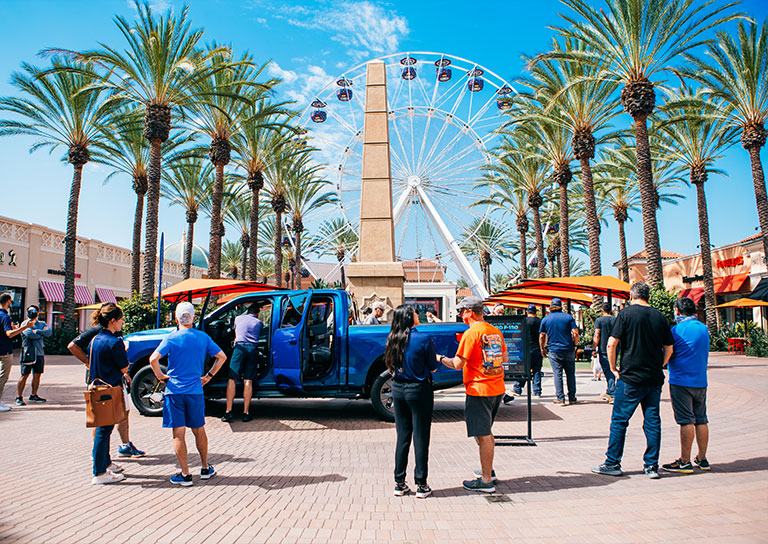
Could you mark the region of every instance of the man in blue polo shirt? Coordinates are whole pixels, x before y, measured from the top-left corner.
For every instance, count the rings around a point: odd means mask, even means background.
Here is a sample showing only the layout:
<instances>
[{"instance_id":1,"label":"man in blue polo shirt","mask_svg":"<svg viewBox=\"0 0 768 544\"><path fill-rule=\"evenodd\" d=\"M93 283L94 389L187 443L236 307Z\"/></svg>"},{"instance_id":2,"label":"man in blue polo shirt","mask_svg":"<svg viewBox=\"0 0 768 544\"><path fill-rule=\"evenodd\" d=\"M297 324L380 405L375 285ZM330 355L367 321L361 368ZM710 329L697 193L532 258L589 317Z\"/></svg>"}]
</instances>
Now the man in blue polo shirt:
<instances>
[{"instance_id":1,"label":"man in blue polo shirt","mask_svg":"<svg viewBox=\"0 0 768 544\"><path fill-rule=\"evenodd\" d=\"M562 312L562 300L554 297L550 304L550 312L541 322L539 340L542 356L548 356L554 375L556 398L552 403L562 406L576 403L575 358L576 347L579 337L579 332L574 318L569 314ZM568 401L566 402L563 386L563 370L566 375L568 394Z\"/></svg>"},{"instance_id":2,"label":"man in blue polo shirt","mask_svg":"<svg viewBox=\"0 0 768 544\"><path fill-rule=\"evenodd\" d=\"M182 470L170 478L171 483L183 486L192 486L193 482L187 461L187 449L185 437L186 427L191 429L196 441L196 446L202 460L201 479L210 479L215 473L213 466L208 463L208 442L205 430L205 406L203 392L203 386L209 382L226 360L226 355L205 332L193 328L195 313L195 307L190 302L182 302L177 306L175 314L179 329L165 338L150 357L150 364L157 379L167 383L165 392L163 408L163 427L173 429L174 450ZM204 372L205 355L215 357L215 363L210 371ZM160 359L167 355L167 374L162 373L159 364Z\"/></svg>"},{"instance_id":3,"label":"man in blue polo shirt","mask_svg":"<svg viewBox=\"0 0 768 544\"><path fill-rule=\"evenodd\" d=\"M675 319L677 323L672 329L674 352L668 364L670 395L675 419L680 428L681 455L676 461L661 466L664 471L683 473L694 473L694 465L703 470L711 470L706 457L709 433L706 410L707 378L707 371L710 337L706 325L697 319L695 303L689 298L683 297L676 300L674 304ZM694 437L698 447L698 454L691 463L691 453Z\"/></svg>"}]
</instances>

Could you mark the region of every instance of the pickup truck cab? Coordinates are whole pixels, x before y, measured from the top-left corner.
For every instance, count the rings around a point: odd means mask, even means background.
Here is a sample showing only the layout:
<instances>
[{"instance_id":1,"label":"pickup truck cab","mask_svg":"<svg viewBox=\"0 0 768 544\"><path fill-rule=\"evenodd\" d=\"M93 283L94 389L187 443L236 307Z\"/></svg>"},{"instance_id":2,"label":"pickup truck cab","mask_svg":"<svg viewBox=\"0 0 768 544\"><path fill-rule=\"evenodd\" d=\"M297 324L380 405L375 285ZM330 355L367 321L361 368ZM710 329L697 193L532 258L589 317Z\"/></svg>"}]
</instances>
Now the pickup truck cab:
<instances>
[{"instance_id":1,"label":"pickup truck cab","mask_svg":"<svg viewBox=\"0 0 768 544\"><path fill-rule=\"evenodd\" d=\"M380 418L390 421L394 419L391 391L391 378L385 366L383 356L390 325L363 326L359 324L356 305L344 290L311 290L250 292L235 298L200 319L197 326L207 332L230 360L233 349L235 317L246 312L249 306L255 303L260 306L259 317L264 324L259 343L260 366L253 393L253 397L312 397L369 399ZM159 415L162 411L162 391L165 385L157 382L147 360L164 337L176 328L164 328L128 334L125 339L132 378L131 396L134 404L143 415ZM437 353L453 356L466 325L458 323L437 323L418 325L432 336ZM203 390L207 399L225 398L228 375L228 361ZM440 365L433 375L435 390L448 388L462 383L462 373ZM238 383L238 396L242 386Z\"/></svg>"}]
</instances>

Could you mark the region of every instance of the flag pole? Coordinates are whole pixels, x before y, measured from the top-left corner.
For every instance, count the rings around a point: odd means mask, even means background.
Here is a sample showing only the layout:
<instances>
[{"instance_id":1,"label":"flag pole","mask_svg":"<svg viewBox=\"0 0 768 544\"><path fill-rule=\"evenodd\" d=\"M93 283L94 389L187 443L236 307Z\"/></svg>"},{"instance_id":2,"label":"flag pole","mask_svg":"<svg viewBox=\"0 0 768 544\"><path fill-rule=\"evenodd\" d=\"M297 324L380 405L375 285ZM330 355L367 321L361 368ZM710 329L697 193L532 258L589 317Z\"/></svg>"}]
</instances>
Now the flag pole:
<instances>
[{"instance_id":1,"label":"flag pole","mask_svg":"<svg viewBox=\"0 0 768 544\"><path fill-rule=\"evenodd\" d=\"M160 328L161 305L162 297L161 299L162 285L163 268L164 258L164 233L161 233L160 243L159 262L158 287L157 313L156 320L156 328Z\"/></svg>"}]
</instances>

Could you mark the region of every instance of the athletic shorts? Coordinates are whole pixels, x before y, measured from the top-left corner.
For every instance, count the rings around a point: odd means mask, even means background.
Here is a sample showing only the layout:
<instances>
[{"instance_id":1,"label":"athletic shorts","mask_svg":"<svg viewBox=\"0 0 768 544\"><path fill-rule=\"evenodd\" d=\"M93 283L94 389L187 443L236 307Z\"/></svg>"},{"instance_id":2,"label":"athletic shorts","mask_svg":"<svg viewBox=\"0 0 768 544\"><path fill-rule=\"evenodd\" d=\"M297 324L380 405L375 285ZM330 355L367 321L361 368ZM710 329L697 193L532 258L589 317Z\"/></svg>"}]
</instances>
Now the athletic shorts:
<instances>
[{"instance_id":1,"label":"athletic shorts","mask_svg":"<svg viewBox=\"0 0 768 544\"><path fill-rule=\"evenodd\" d=\"M484 397L467 395L465 402L465 418L468 437L488 436L492 434L491 429L503 397L503 394L498 396Z\"/></svg>"},{"instance_id":2,"label":"athletic shorts","mask_svg":"<svg viewBox=\"0 0 768 544\"><path fill-rule=\"evenodd\" d=\"M251 343L239 342L235 344L229 366L229 379L237 380L241 378L245 380L252 380L256 379L258 372L258 348L257 344Z\"/></svg>"},{"instance_id":3,"label":"athletic shorts","mask_svg":"<svg viewBox=\"0 0 768 544\"><path fill-rule=\"evenodd\" d=\"M26 363L21 362L21 376L28 375L31 373L36 374L44 374L44 356L38 355L35 361Z\"/></svg>"},{"instance_id":4,"label":"athletic shorts","mask_svg":"<svg viewBox=\"0 0 768 544\"><path fill-rule=\"evenodd\" d=\"M165 428L173 428L188 427L193 429L205 426L205 407L204 396L201 394L167 394L164 396L163 413L163 422L162 426Z\"/></svg>"},{"instance_id":5,"label":"athletic shorts","mask_svg":"<svg viewBox=\"0 0 768 544\"><path fill-rule=\"evenodd\" d=\"M675 420L678 425L701 424L707 424L708 422L706 411L706 401L707 387L689 387L670 384L670 394Z\"/></svg>"}]
</instances>

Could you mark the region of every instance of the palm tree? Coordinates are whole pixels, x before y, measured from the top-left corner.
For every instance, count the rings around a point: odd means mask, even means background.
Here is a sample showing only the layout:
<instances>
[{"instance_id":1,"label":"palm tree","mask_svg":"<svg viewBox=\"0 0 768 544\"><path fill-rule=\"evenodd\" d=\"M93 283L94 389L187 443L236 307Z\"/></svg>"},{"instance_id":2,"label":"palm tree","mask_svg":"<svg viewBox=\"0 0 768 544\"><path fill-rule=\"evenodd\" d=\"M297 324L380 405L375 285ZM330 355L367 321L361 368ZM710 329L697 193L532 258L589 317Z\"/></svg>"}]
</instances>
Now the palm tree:
<instances>
[{"instance_id":1,"label":"palm tree","mask_svg":"<svg viewBox=\"0 0 768 544\"><path fill-rule=\"evenodd\" d=\"M242 248L241 279L246 279L246 272L252 259L251 260L250 248L256 245L251 243L250 237L253 223L252 216L253 205L251 201L252 195L249 184L245 183L239 186L234 192L235 198L228 199L222 209L227 211L224 217L225 222L236 228ZM256 222L263 220L269 213L269 209L264 203L260 203L258 207ZM254 276L248 278L252 281L256 281L256 275L254 269ZM258 254L255 259L258 260Z\"/></svg>"},{"instance_id":2,"label":"palm tree","mask_svg":"<svg viewBox=\"0 0 768 544\"><path fill-rule=\"evenodd\" d=\"M724 110L719 101L705 99L702 91L692 92L683 87L679 99L666 105L665 112L669 117L669 122L661 126L665 135L668 158L681 164L681 170L689 172L690 182L696 187L702 269L704 279L704 287L706 322L711 334L715 334L717 330L716 306L707 206L704 185L710 173L725 174L722 170L713 169L714 162L722 157L722 153L736 141L738 129L721 116L717 117L716 112Z\"/></svg>"},{"instance_id":3,"label":"palm tree","mask_svg":"<svg viewBox=\"0 0 768 544\"><path fill-rule=\"evenodd\" d=\"M640 200L639 191L631 174L617 167L613 172L607 164L600 164L595 170L596 179L595 188L597 199L607 203L611 210L618 227L620 255L619 266L622 281L630 282L629 275L628 260L626 244L625 225L626 221L630 219L629 213L638 211Z\"/></svg>"},{"instance_id":4,"label":"palm tree","mask_svg":"<svg viewBox=\"0 0 768 544\"><path fill-rule=\"evenodd\" d=\"M491 281L492 276L490 268L494 258L505 259L510 258L516 249L509 230L505 224L494 221L487 217L474 219L464 230L463 239L459 244L462 251L478 260L483 276L484 287L490 293L492 288Z\"/></svg>"},{"instance_id":5,"label":"palm tree","mask_svg":"<svg viewBox=\"0 0 768 544\"><path fill-rule=\"evenodd\" d=\"M654 110L656 99L654 78L661 72L671 70L675 61L683 54L707 42L701 35L724 22L738 18L738 13L724 13L738 2L713 7L714 0L702 2L695 0L605 0L605 9L593 7L587 0L561 0L584 20L562 15L569 25L555 29L564 37L583 42L583 50L578 52L544 54L544 58L557 58L590 64L600 67L597 79L613 81L622 85L621 102L624 109L634 120L637 179L640 188L645 248L648 254L648 282L654 286L664 282L653 184L653 170L647 120Z\"/></svg>"},{"instance_id":6,"label":"palm tree","mask_svg":"<svg viewBox=\"0 0 768 544\"><path fill-rule=\"evenodd\" d=\"M348 222L342 218L336 218L326 221L319 226L315 235L310 238L310 251L320 256L327 255L335 256L339 264L341 277L341 282L342 286L346 286L346 280L344 266L344 262L347 255L356 251L359 241L358 234Z\"/></svg>"},{"instance_id":7,"label":"palm tree","mask_svg":"<svg viewBox=\"0 0 768 544\"><path fill-rule=\"evenodd\" d=\"M204 165L202 157L198 157L179 162L173 163L170 168L164 172L164 184L161 190L161 196L169 200L172 205L181 205L185 210L187 225L186 242L183 261L184 273L184 279L189 279L191 270L191 259L194 240L194 227L197 220L199 210L210 194L214 183L211 165Z\"/></svg>"},{"instance_id":8,"label":"palm tree","mask_svg":"<svg viewBox=\"0 0 768 544\"><path fill-rule=\"evenodd\" d=\"M176 108L182 115L193 105L210 100L210 94L200 95L195 92L199 82L217 71L228 70L230 66L209 64L209 57L225 49L202 52L197 47L204 33L203 29L191 30L188 18L188 6L183 7L179 16L175 16L171 10L159 18L155 18L148 4L135 1L138 18L133 24L121 16L115 16L115 24L127 43L127 48L122 52L105 44L99 44L100 49L82 52L59 49L45 49L44 54L60 53L69 55L86 65L103 67L106 76L91 87L111 90L114 97L144 108L144 135L151 145L147 179L148 183L144 262L142 277L142 297L147 301L153 298L155 286L155 268L157 264L157 245L160 184L162 168L163 144L168 140L172 127L172 109Z\"/></svg>"},{"instance_id":9,"label":"palm tree","mask_svg":"<svg viewBox=\"0 0 768 544\"><path fill-rule=\"evenodd\" d=\"M210 219L211 232L215 232L220 239L226 234L225 219L231 216L234 209L243 206L242 201L248 198L248 190L246 185L239 182L237 177L229 173L225 174L223 181L223 188L219 205L219 210L220 214L217 223L214 222L214 213L215 191L212 187L216 184L214 172L214 180L210 190L206 194L204 200L201 201L201 207ZM222 248L219 248L217 258L221 259ZM239 233L242 236L243 231L238 222ZM248 245L248 240L245 240L245 249ZM251 202L246 202L248 210ZM211 257L209 253L209 262ZM243 258L247 258L246 254Z\"/></svg>"},{"instance_id":10,"label":"palm tree","mask_svg":"<svg viewBox=\"0 0 768 544\"><path fill-rule=\"evenodd\" d=\"M691 67L681 70L683 74L705 85L707 91L721 100L720 114L731 125L740 128L742 147L749 153L757 208L764 251L768 256L768 198L760 152L766 141L767 132L764 125L768 115L768 19L759 27L753 22L738 25L738 43L726 32L717 32L718 42L707 44L708 62L689 55L684 56Z\"/></svg>"},{"instance_id":11,"label":"palm tree","mask_svg":"<svg viewBox=\"0 0 768 544\"><path fill-rule=\"evenodd\" d=\"M238 276L238 267L240 263L241 255L241 247L239 243L228 240L225 240L222 246L220 259L222 271L225 271L228 277L235 280Z\"/></svg>"},{"instance_id":12,"label":"palm tree","mask_svg":"<svg viewBox=\"0 0 768 544\"><path fill-rule=\"evenodd\" d=\"M104 152L97 151L92 154L92 160L106 165L113 171L107 176L105 182L117 175L122 174L129 176L132 180L132 186L137 198L134 217L131 258L131 293L140 293L141 263L141 232L143 220L144 201L148 188L149 145L143 134L143 122L141 113L138 109L122 108L111 118L110 124L106 126L104 131L105 143L103 144ZM177 132L171 134L165 145L166 153L174 152L166 157L166 163L172 163L179 158L178 148L192 140L190 135L185 136Z\"/></svg>"},{"instance_id":13,"label":"palm tree","mask_svg":"<svg viewBox=\"0 0 768 544\"><path fill-rule=\"evenodd\" d=\"M87 69L69 70L73 65L54 59L53 70L45 72L29 64L22 64L22 72L13 72L10 83L21 92L22 97L0 97L0 110L10 113L13 118L0 120L0 136L30 135L38 139L31 146L30 151L48 147L52 151L62 146L67 151L66 161L73 166L74 172L68 204L64 266L64 329L75 330L75 279L78 209L83 166L89 161L91 152L103 143L103 125L107 123L111 107L98 90L83 91L100 77L94 72Z\"/></svg>"}]
</instances>

